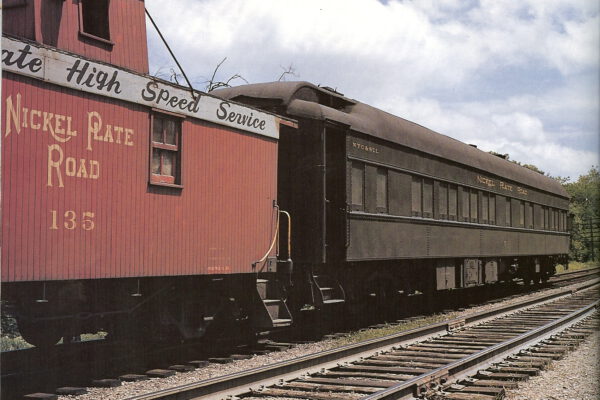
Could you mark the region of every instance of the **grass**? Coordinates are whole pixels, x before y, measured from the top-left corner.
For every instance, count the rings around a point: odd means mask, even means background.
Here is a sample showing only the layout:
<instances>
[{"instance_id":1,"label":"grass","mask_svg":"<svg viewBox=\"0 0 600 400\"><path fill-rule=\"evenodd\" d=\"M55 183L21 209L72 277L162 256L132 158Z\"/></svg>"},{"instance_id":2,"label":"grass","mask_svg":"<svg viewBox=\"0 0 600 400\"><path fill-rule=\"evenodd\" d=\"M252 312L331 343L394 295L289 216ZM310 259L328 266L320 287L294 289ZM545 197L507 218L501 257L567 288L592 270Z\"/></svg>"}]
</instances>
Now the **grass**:
<instances>
[{"instance_id":1,"label":"grass","mask_svg":"<svg viewBox=\"0 0 600 400\"><path fill-rule=\"evenodd\" d=\"M334 339L335 346L341 346L360 342L402 332L421 327L431 324L455 318L455 313L450 313L446 314L438 314L396 324L390 324L380 328L374 329L369 329L362 331L351 332L346 336L338 339ZM557 274L582 270L600 267L600 262L587 262L585 263L573 261L569 263L569 267L566 271L563 265L557 265Z\"/></svg>"},{"instance_id":2,"label":"grass","mask_svg":"<svg viewBox=\"0 0 600 400\"><path fill-rule=\"evenodd\" d=\"M360 342L372 339L380 338L388 335L400 333L431 324L451 319L455 316L451 313L449 314L438 314L424 317L409 321L402 322L398 324L387 324L381 328L369 329L353 332L344 337L334 340L336 347Z\"/></svg>"},{"instance_id":3,"label":"grass","mask_svg":"<svg viewBox=\"0 0 600 400\"><path fill-rule=\"evenodd\" d=\"M0 338L0 352L10 351L15 350L20 350L30 348L34 346L25 341L21 336L13 336L13 337L2 335ZM107 332L99 332L92 334L80 334L80 341L86 341L103 339L107 336ZM58 343L62 345L63 341L62 339Z\"/></svg>"},{"instance_id":4,"label":"grass","mask_svg":"<svg viewBox=\"0 0 600 400\"><path fill-rule=\"evenodd\" d=\"M576 271L589 269L593 268L600 267L600 262L596 261L589 261L584 263L575 261L571 261L568 265L568 270L562 265L557 265L556 270L558 274Z\"/></svg>"}]
</instances>

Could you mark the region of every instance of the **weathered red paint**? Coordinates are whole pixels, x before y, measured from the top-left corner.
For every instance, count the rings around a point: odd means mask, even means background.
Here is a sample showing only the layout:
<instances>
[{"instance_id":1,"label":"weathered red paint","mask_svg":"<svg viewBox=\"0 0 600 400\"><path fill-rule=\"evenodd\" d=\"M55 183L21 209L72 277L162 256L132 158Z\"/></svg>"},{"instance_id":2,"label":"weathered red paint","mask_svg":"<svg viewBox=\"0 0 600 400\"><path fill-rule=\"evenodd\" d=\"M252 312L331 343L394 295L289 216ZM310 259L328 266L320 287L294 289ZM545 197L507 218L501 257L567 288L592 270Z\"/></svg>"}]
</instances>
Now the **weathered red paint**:
<instances>
[{"instance_id":1,"label":"weathered red paint","mask_svg":"<svg viewBox=\"0 0 600 400\"><path fill-rule=\"evenodd\" d=\"M2 78L2 282L204 274L238 273L251 272L251 264L260 258L268 248L274 233L274 216L273 202L276 198L277 141L190 118L185 119L182 125L182 147L183 189L178 189L149 185L150 117L152 110L147 107L84 93L5 72ZM101 115L103 127L112 125L113 143L92 140L88 149L88 119L93 111ZM116 143L115 127L133 129L130 146L121 135L120 144ZM61 153L63 157L59 174L51 161L58 162ZM94 228L86 231L91 225L83 220L93 220ZM99 176L95 177L94 164L98 166ZM82 161L88 178L83 177ZM71 229L74 215L76 227Z\"/></svg>"},{"instance_id":2,"label":"weathered red paint","mask_svg":"<svg viewBox=\"0 0 600 400\"><path fill-rule=\"evenodd\" d=\"M80 0L60 1L36 0L28 0L21 6L5 7L2 14L3 20L3 33L31 40L100 61L131 69L138 72L148 73L147 43L144 8L144 0L114 0L110 1L109 11L110 43L95 39L81 33L80 18Z\"/></svg>"}]
</instances>

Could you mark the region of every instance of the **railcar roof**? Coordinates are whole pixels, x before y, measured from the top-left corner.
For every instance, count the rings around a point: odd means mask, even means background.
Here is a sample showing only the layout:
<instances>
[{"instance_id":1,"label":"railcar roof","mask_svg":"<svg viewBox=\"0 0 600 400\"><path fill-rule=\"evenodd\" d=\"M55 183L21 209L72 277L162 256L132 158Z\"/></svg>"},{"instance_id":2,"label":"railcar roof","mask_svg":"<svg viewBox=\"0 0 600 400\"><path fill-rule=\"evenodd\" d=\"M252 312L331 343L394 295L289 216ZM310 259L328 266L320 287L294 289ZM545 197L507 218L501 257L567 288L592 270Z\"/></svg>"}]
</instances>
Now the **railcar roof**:
<instances>
[{"instance_id":1,"label":"railcar roof","mask_svg":"<svg viewBox=\"0 0 600 400\"><path fill-rule=\"evenodd\" d=\"M252 84L218 90L212 93L224 98L260 106L285 107L289 116L311 118L323 120L327 119L348 125L353 130L359 132L478 169L482 171L538 189L566 197L570 197L559 182L543 175L439 133L412 122L344 96L328 88L319 87L307 82L273 82L269 83Z\"/></svg>"}]
</instances>

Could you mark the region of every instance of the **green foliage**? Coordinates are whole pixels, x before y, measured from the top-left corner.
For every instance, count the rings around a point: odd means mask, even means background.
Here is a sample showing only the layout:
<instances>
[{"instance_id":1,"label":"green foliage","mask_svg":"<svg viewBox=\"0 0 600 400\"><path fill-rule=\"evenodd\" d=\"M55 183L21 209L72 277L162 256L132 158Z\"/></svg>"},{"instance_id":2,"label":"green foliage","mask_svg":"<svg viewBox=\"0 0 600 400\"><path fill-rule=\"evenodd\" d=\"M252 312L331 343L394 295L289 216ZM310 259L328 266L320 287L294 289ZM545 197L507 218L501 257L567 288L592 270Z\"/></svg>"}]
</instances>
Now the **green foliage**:
<instances>
[{"instance_id":1,"label":"green foliage","mask_svg":"<svg viewBox=\"0 0 600 400\"><path fill-rule=\"evenodd\" d=\"M509 154L504 154L493 151L489 151L489 153L498 157L506 160L538 173L542 175L546 175L546 173L533 164L524 164L516 160L514 160L510 159Z\"/></svg>"},{"instance_id":2,"label":"green foliage","mask_svg":"<svg viewBox=\"0 0 600 400\"><path fill-rule=\"evenodd\" d=\"M570 182L570 177L551 176L532 164L524 164L518 161L510 159L509 155L490 151L490 153L504 159L556 180L565 188L571 197L569 211L572 217L570 259L574 261L583 262L598 260L600 259L600 172L597 166L593 166L587 174L580 176L575 182Z\"/></svg>"},{"instance_id":3,"label":"green foliage","mask_svg":"<svg viewBox=\"0 0 600 400\"><path fill-rule=\"evenodd\" d=\"M546 173L534 165L532 164L519 164L518 162L516 163L526 168L538 173L542 175L545 175Z\"/></svg>"},{"instance_id":4,"label":"green foliage","mask_svg":"<svg viewBox=\"0 0 600 400\"><path fill-rule=\"evenodd\" d=\"M571 240L570 259L583 262L591 260L598 260L600 256L600 174L598 167L592 167L588 173L579 177L577 181L563 183L563 185L571 197L570 206L569 210L572 216Z\"/></svg>"},{"instance_id":5,"label":"green foliage","mask_svg":"<svg viewBox=\"0 0 600 400\"><path fill-rule=\"evenodd\" d=\"M456 312L450 312L452 313L436 314L409 321L403 321L398 324L386 324L383 327L352 332L345 337L334 339L333 343L334 343L333 347L337 347L383 337L388 335L400 333L450 319L454 318L459 314Z\"/></svg>"},{"instance_id":6,"label":"green foliage","mask_svg":"<svg viewBox=\"0 0 600 400\"><path fill-rule=\"evenodd\" d=\"M595 268L600 267L600 263L596 261L597 262L589 261L584 263L576 261L570 261L567 268L561 264L557 265L556 268L557 274L562 274L562 273L578 271Z\"/></svg>"}]
</instances>

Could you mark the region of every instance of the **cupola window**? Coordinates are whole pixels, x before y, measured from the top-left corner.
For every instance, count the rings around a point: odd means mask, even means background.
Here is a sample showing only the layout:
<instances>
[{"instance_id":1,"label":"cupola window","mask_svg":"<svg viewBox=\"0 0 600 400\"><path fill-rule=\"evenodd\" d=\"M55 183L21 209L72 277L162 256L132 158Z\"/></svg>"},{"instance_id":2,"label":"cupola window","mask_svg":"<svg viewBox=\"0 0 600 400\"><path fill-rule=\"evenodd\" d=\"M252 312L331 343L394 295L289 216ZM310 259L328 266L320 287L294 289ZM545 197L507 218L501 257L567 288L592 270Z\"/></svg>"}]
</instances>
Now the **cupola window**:
<instances>
[{"instance_id":1,"label":"cupola window","mask_svg":"<svg viewBox=\"0 0 600 400\"><path fill-rule=\"evenodd\" d=\"M109 16L109 6L110 0L80 0L80 26L81 32L85 35L89 35L93 37L110 41Z\"/></svg>"}]
</instances>

